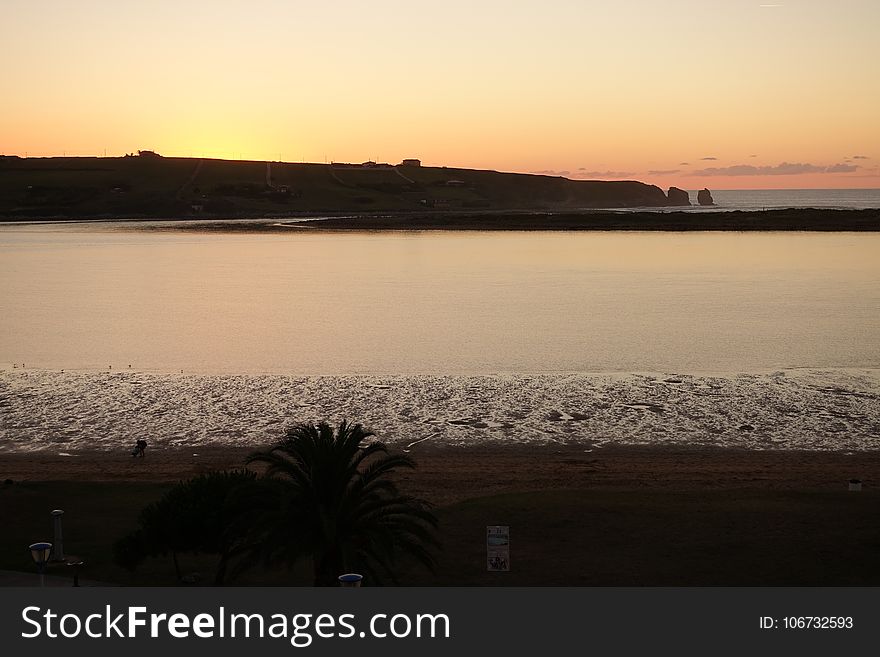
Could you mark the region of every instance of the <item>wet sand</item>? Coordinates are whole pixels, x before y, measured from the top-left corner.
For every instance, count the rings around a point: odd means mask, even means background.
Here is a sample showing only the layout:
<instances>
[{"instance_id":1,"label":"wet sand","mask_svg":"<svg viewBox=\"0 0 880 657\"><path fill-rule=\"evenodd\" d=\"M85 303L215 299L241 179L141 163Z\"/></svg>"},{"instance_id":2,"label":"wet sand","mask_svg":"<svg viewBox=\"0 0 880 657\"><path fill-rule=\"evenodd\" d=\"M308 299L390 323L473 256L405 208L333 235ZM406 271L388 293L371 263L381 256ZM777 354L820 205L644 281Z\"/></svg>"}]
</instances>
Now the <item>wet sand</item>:
<instances>
[{"instance_id":1,"label":"wet sand","mask_svg":"<svg viewBox=\"0 0 880 657\"><path fill-rule=\"evenodd\" d=\"M333 423L352 417L376 432L378 439L402 449L409 445L420 451L431 446L471 447L517 444L551 448L576 445L585 449L625 445L653 447L852 451L880 450L880 370L784 371L732 375L598 374L352 376L304 377L281 375L199 375L138 372L63 372L44 370L0 370L0 453L44 451L60 454L102 450L123 453L142 437L158 450L177 448L206 453L215 448L234 447L248 448L276 440L291 423L325 418Z\"/></svg>"},{"instance_id":2,"label":"wet sand","mask_svg":"<svg viewBox=\"0 0 880 657\"><path fill-rule=\"evenodd\" d=\"M880 484L880 452L843 453L796 451L756 451L706 448L694 449L615 446L587 451L582 447L512 445L508 446L451 447L431 446L410 451L418 469L400 474L401 487L441 507L467 499L504 493L555 490L588 489L612 491L718 491L729 490L782 491L792 490L845 491L850 478L862 479L866 491ZM191 449L148 449L145 458L134 458L125 453L99 452L80 452L68 458L46 453L20 453L0 454L0 479L39 481L173 482L212 470L241 467L252 448L212 447L198 452Z\"/></svg>"},{"instance_id":3,"label":"wet sand","mask_svg":"<svg viewBox=\"0 0 880 657\"><path fill-rule=\"evenodd\" d=\"M858 210L812 209L800 208L779 210L698 212L674 211L593 211L575 212L467 213L353 216L265 225L260 230L283 230L295 227L310 229L354 230L479 230L484 231L507 230L530 231L554 230L575 231L880 231L880 209Z\"/></svg>"},{"instance_id":4,"label":"wet sand","mask_svg":"<svg viewBox=\"0 0 880 657\"><path fill-rule=\"evenodd\" d=\"M622 210L546 210L447 211L364 213L337 215L329 212L319 216L292 213L284 216L242 216L218 218L198 217L170 217L166 219L128 218L124 227L132 230L252 233L289 233L293 230L326 230L330 231L371 230L396 231L427 230L478 231L806 231L834 232L839 231L880 232L880 209L789 208L755 211L715 209L711 211L685 211L659 208L651 211ZM116 217L102 221L119 221Z\"/></svg>"}]
</instances>

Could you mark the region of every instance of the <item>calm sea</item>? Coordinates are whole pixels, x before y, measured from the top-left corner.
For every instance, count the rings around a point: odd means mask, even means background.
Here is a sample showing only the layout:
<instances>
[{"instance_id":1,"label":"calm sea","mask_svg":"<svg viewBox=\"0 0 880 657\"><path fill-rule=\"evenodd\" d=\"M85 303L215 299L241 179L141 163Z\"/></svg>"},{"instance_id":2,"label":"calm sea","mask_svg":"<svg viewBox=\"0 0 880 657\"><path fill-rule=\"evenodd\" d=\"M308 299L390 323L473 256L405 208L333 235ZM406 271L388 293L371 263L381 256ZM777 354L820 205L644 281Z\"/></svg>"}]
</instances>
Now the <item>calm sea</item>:
<instances>
[{"instance_id":1,"label":"calm sea","mask_svg":"<svg viewBox=\"0 0 880 657\"><path fill-rule=\"evenodd\" d=\"M159 443L191 444L260 441L292 419L355 417L370 422L389 440L468 442L480 440L601 441L863 449L877 447L880 409L876 371L880 363L880 234L815 233L278 233L155 232L82 224L58 226L5 226L0 233L0 449L118 446L145 425Z\"/></svg>"},{"instance_id":2,"label":"calm sea","mask_svg":"<svg viewBox=\"0 0 880 657\"><path fill-rule=\"evenodd\" d=\"M790 190L772 189L774 190L711 190L716 207L707 207L693 206L692 211L717 211L734 210L757 211L767 209L802 208L865 209L880 208L880 189L838 189L822 190L814 189L804 190L800 189ZM697 204L697 190L689 191L691 203Z\"/></svg>"}]
</instances>

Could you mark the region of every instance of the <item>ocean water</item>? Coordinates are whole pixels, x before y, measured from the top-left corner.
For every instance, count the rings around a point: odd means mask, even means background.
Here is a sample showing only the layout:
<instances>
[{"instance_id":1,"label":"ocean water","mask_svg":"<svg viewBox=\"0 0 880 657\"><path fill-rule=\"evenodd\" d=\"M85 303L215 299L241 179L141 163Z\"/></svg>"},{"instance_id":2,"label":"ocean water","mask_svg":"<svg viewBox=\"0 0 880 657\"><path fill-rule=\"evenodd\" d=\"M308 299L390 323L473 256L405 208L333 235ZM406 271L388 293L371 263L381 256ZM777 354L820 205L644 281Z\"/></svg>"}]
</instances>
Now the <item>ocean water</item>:
<instances>
[{"instance_id":1,"label":"ocean water","mask_svg":"<svg viewBox=\"0 0 880 657\"><path fill-rule=\"evenodd\" d=\"M461 445L493 440L594 445L621 443L858 450L880 448L880 384L880 234L783 233L274 233L160 232L103 225L5 226L0 236L0 450L120 448L145 431L155 445L254 444L272 439L291 421L350 418L368 423L385 439L404 446L433 441Z\"/></svg>"},{"instance_id":2,"label":"ocean water","mask_svg":"<svg viewBox=\"0 0 880 657\"><path fill-rule=\"evenodd\" d=\"M757 211L773 209L800 208L851 209L873 209L880 208L880 189L832 189L824 190L816 189L798 190L773 189L771 190L710 190L716 205L711 207L702 207L697 204L697 190L689 190L692 211L708 212L739 210L744 211ZM660 211L670 210L666 208Z\"/></svg>"}]
</instances>

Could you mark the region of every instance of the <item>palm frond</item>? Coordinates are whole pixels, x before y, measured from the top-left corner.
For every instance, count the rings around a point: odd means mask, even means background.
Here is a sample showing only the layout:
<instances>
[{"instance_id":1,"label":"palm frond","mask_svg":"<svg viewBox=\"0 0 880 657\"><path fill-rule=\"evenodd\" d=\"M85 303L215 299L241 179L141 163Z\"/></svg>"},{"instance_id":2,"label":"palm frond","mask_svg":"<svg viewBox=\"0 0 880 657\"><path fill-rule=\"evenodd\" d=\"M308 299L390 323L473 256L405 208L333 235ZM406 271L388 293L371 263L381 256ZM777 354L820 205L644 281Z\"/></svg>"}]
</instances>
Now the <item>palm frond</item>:
<instances>
[{"instance_id":1,"label":"palm frond","mask_svg":"<svg viewBox=\"0 0 880 657\"><path fill-rule=\"evenodd\" d=\"M357 567L369 572L378 583L380 574L395 579L395 560L399 554L405 554L430 568L434 562L430 551L438 546L434 532L437 526L437 519L423 501L400 494L391 477L397 469L416 467L408 456L390 453L384 442L372 440L373 432L343 420L335 429L326 422L297 424L289 428L281 439L267 450L251 454L246 462L265 465L264 479L280 482L273 490L279 499L272 505L263 505L262 515L253 522L258 529L253 540L240 549L256 557L291 563L310 555L315 567L316 583L332 583L344 568Z\"/></svg>"}]
</instances>

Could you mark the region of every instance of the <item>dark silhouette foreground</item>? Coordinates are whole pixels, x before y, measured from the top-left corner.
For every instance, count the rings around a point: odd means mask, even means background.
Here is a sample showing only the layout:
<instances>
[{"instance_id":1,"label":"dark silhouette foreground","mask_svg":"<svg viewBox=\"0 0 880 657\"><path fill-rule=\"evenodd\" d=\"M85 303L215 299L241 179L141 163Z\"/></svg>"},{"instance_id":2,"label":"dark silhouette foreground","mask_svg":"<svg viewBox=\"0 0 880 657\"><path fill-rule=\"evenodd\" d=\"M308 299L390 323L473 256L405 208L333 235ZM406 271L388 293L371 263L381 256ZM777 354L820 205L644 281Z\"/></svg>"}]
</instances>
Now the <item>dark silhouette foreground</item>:
<instances>
[{"instance_id":1,"label":"dark silhouette foreground","mask_svg":"<svg viewBox=\"0 0 880 657\"><path fill-rule=\"evenodd\" d=\"M219 555L214 583L221 586L228 578L258 564L291 567L305 559L312 563L315 586L335 586L340 573L363 572L367 584L397 582L396 571L402 557L433 570L437 520L424 501L400 493L391 478L396 469L415 467L407 456L390 454L384 443L369 440L374 434L344 421L335 430L326 423L293 426L279 442L267 450L253 453L246 462L266 465L262 478L247 470L210 473L182 482L140 513L138 529L115 543L115 562L132 571L147 558L171 554L178 581L184 580L178 561L179 553L190 552Z\"/></svg>"},{"instance_id":2,"label":"dark silhouette foreground","mask_svg":"<svg viewBox=\"0 0 880 657\"><path fill-rule=\"evenodd\" d=\"M247 462L266 464L265 477L280 483L277 505L261 529L263 558L271 562L281 562L291 565L303 558L312 558L315 586L336 586L338 574L361 571L366 577L367 583L396 582L395 565L402 556L410 557L432 570L435 562L430 550L437 545L435 531L437 520L424 501L400 493L390 477L397 468L414 468L414 462L406 456L389 454L385 443L367 440L374 435L359 424L352 425L343 421L335 431L325 421L315 425L303 424L293 427L272 449L252 454Z\"/></svg>"},{"instance_id":3,"label":"dark silhouette foreground","mask_svg":"<svg viewBox=\"0 0 880 657\"><path fill-rule=\"evenodd\" d=\"M178 560L178 554L189 552L218 555L219 559L214 582L219 585L224 584L230 560L244 553L251 539L254 525L252 511L258 511L259 502L265 497L255 474L245 470L210 473L179 483L156 502L145 507L139 514L139 529L116 542L114 548L115 562L132 571L147 558L171 555L178 581L184 580Z\"/></svg>"}]
</instances>

